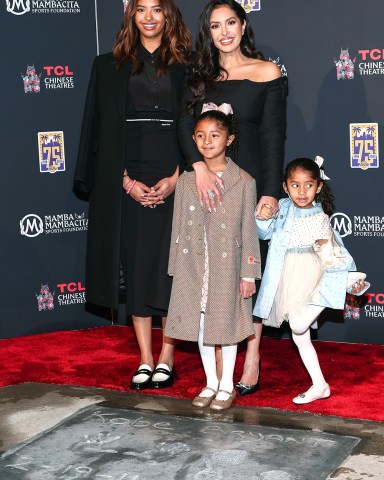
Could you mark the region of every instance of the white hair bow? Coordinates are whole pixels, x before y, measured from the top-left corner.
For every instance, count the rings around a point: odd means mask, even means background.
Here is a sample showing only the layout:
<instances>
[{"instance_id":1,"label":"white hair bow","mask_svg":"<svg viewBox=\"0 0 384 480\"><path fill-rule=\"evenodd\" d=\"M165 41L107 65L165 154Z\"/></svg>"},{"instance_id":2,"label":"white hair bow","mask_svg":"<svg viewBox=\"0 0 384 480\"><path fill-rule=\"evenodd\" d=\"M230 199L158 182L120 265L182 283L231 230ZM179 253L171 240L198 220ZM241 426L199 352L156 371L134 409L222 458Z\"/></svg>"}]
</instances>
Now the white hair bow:
<instances>
[{"instance_id":1,"label":"white hair bow","mask_svg":"<svg viewBox=\"0 0 384 480\"><path fill-rule=\"evenodd\" d=\"M324 162L324 158L320 156L316 156L314 161L318 166L320 170L320 176L322 180L330 180L330 179L325 173L322 167L322 166Z\"/></svg>"},{"instance_id":2,"label":"white hair bow","mask_svg":"<svg viewBox=\"0 0 384 480\"><path fill-rule=\"evenodd\" d=\"M222 112L226 115L233 114L233 111L231 105L227 103L223 103L219 106L212 102L208 102L210 103L204 103L202 109L201 113L205 113L204 112L213 110Z\"/></svg>"}]
</instances>

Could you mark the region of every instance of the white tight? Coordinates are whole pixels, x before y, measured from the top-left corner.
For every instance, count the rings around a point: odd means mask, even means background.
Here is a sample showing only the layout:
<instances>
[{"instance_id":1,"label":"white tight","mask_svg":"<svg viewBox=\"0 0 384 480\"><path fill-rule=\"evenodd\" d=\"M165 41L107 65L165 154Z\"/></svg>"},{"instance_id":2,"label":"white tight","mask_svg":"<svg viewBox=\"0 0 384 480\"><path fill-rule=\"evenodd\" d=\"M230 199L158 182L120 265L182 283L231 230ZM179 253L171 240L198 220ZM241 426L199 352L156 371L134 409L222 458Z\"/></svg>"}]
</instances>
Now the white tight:
<instances>
[{"instance_id":1,"label":"white tight","mask_svg":"<svg viewBox=\"0 0 384 480\"><path fill-rule=\"evenodd\" d=\"M326 383L319 364L318 357L311 341L310 332L310 326L314 323L316 319L324 309L324 307L313 305L308 305L301 313L290 320L289 323L292 330L292 338L298 349L302 360L312 380L313 386L323 389ZM356 276L353 272L348 275L346 288L350 288L356 280Z\"/></svg>"},{"instance_id":2,"label":"white tight","mask_svg":"<svg viewBox=\"0 0 384 480\"><path fill-rule=\"evenodd\" d=\"M217 373L216 364L215 346L208 346L203 344L204 324L204 313L201 314L198 342L199 349L205 373L206 374L207 386L215 390L224 390L231 393L234 387L233 382L233 375L235 366L237 351L237 345L222 346L222 361L223 365L222 376L219 384Z\"/></svg>"},{"instance_id":3,"label":"white tight","mask_svg":"<svg viewBox=\"0 0 384 480\"><path fill-rule=\"evenodd\" d=\"M324 309L326 307L322 307L314 305L308 305L307 307L303 308L300 314L296 315L291 319L289 321L290 327L295 334L298 335L304 334L310 327L314 323L316 319Z\"/></svg>"},{"instance_id":4,"label":"white tight","mask_svg":"<svg viewBox=\"0 0 384 480\"><path fill-rule=\"evenodd\" d=\"M289 321L292 332L292 339L298 348L300 356L311 378L313 384L315 388L323 389L326 384L323 374L320 367L317 354L311 341L310 330L310 326L314 323L316 319L325 308L313 305L308 305L308 307L299 315Z\"/></svg>"}]
</instances>

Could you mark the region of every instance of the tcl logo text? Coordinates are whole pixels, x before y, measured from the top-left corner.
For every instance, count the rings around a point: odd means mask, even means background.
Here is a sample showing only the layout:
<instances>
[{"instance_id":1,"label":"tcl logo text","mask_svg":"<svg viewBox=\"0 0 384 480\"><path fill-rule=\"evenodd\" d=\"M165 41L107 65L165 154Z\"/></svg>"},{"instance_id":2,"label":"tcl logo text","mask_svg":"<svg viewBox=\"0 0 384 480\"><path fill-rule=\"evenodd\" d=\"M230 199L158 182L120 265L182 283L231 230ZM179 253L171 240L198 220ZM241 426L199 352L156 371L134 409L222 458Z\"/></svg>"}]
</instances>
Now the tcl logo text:
<instances>
[{"instance_id":1,"label":"tcl logo text","mask_svg":"<svg viewBox=\"0 0 384 480\"><path fill-rule=\"evenodd\" d=\"M71 76L75 74L70 70L68 66L44 66L43 68L48 76L56 75L57 76Z\"/></svg>"},{"instance_id":2,"label":"tcl logo text","mask_svg":"<svg viewBox=\"0 0 384 480\"><path fill-rule=\"evenodd\" d=\"M379 294L373 293L365 293L364 295L366 296L368 300L368 304L375 302L378 304L383 305L384 303L384 293L377 293Z\"/></svg>"},{"instance_id":3,"label":"tcl logo text","mask_svg":"<svg viewBox=\"0 0 384 480\"><path fill-rule=\"evenodd\" d=\"M70 283L65 283L57 284L57 287L60 291L60 293L64 293L67 292L72 293L85 291L86 289L82 284L82 282L68 282Z\"/></svg>"}]
</instances>

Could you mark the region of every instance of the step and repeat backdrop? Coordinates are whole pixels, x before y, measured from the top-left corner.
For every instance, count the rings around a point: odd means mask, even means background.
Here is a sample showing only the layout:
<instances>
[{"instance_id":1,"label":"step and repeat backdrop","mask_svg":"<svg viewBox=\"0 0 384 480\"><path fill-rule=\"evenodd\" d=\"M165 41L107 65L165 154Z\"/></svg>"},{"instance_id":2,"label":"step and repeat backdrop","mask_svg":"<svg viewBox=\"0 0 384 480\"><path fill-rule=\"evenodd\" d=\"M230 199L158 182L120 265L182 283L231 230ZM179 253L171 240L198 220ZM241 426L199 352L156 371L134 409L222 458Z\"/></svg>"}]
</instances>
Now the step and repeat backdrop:
<instances>
[{"instance_id":1,"label":"step and repeat backdrop","mask_svg":"<svg viewBox=\"0 0 384 480\"><path fill-rule=\"evenodd\" d=\"M72 184L85 96L93 57L112 50L116 33L120 27L126 2L119 0L1 0L0 15L1 62L3 66L1 95L2 202L0 250L2 271L0 333L1 338L51 331L104 325L110 323L110 312L100 310L86 303L85 258L88 221L88 203L74 194ZM247 12L247 17L254 29L257 45L266 57L277 63L289 80L286 162L298 156L323 156L325 169L336 198L336 210L331 223L341 234L359 269L367 273L372 288L361 299L350 301L346 312L326 310L318 339L364 343L384 343L384 278L382 252L384 233L384 178L381 158L384 116L384 43L381 20L384 15L384 3L380 0L357 1L239 0ZM177 0L177 4L192 32L196 34L197 20L206 0Z\"/></svg>"}]
</instances>

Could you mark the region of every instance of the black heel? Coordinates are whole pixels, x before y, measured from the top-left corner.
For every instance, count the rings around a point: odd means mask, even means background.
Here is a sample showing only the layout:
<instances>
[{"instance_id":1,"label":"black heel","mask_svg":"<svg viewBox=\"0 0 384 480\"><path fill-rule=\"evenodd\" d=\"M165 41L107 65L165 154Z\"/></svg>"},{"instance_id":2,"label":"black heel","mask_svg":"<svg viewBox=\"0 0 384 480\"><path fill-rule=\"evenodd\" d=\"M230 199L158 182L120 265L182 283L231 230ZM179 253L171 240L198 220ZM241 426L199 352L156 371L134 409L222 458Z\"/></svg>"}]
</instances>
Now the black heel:
<instances>
[{"instance_id":1,"label":"black heel","mask_svg":"<svg viewBox=\"0 0 384 480\"><path fill-rule=\"evenodd\" d=\"M260 380L261 364L261 360L259 363L259 377L257 383L253 385L248 384L244 384L241 382L236 383L236 388L240 396L242 397L246 395L254 393L259 390L260 386Z\"/></svg>"}]
</instances>

